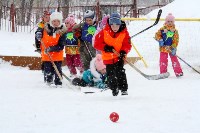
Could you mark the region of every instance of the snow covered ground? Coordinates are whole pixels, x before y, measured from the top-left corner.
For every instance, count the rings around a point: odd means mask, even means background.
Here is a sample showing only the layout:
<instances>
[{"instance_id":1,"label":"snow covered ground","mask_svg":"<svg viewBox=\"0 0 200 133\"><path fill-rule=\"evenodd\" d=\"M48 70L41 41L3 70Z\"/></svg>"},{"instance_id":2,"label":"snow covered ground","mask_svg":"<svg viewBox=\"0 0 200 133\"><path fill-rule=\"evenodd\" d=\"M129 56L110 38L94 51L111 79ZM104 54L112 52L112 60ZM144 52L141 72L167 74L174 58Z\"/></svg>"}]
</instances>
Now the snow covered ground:
<instances>
[{"instance_id":1,"label":"snow covered ground","mask_svg":"<svg viewBox=\"0 0 200 133\"><path fill-rule=\"evenodd\" d=\"M43 82L43 76L41 71L31 71L26 68L10 66L10 63L0 60L0 133L88 133L167 133L200 133L199 125L200 121L200 83L200 75L195 72L181 61L180 62L183 68L184 73L184 77L180 78L176 78L173 72L170 60L168 69L171 75L168 79L154 81L145 79L132 68L126 64L126 70L129 87L129 96L121 96L113 97L110 90L101 93L87 94L72 90L66 85L68 81L64 80L63 88L49 88ZM179 27L180 37L180 42L177 54L197 69L200 70L200 46L199 33L200 29L199 22L188 22L184 23L178 22L175 24ZM160 22L159 25L132 39L141 54L147 62L149 67L145 68L141 61L137 62L136 65L140 70L147 74L159 74L159 69L158 64L159 58L158 45L153 38L154 33L162 26L163 22ZM32 34L0 32L0 55L15 55L38 56L38 54L33 52L33 47L34 39ZM152 22L132 22L129 26L129 30L131 35L152 24ZM118 122L114 123L109 120L109 114L116 111L120 117ZM187 0L176 0L167 7L175 3L191 5ZM129 56L137 55L133 49ZM64 66L63 72L68 73L68 69ZM177 5L174 11L178 10L181 5ZM170 8L162 12L172 12ZM197 0L193 0L199 5ZM187 13L193 11L192 8Z\"/></svg>"}]
</instances>

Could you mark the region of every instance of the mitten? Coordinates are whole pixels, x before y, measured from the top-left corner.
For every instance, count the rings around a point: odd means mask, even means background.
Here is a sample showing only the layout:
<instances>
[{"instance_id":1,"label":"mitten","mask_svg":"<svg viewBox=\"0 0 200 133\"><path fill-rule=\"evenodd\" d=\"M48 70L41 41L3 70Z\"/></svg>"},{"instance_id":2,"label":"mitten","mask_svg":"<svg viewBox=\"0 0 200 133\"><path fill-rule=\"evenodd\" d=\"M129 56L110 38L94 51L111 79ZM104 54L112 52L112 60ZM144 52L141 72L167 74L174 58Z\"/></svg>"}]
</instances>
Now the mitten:
<instances>
[{"instance_id":1,"label":"mitten","mask_svg":"<svg viewBox=\"0 0 200 133\"><path fill-rule=\"evenodd\" d=\"M114 47L113 46L105 45L104 47L104 51L107 52L113 52Z\"/></svg>"},{"instance_id":2,"label":"mitten","mask_svg":"<svg viewBox=\"0 0 200 133\"><path fill-rule=\"evenodd\" d=\"M158 41L159 43L160 48L162 46L164 46L164 42L163 39L161 39Z\"/></svg>"},{"instance_id":3,"label":"mitten","mask_svg":"<svg viewBox=\"0 0 200 133\"><path fill-rule=\"evenodd\" d=\"M96 86L97 86L97 88L103 89L107 88L107 84L106 84L101 81L99 81Z\"/></svg>"},{"instance_id":4,"label":"mitten","mask_svg":"<svg viewBox=\"0 0 200 133\"><path fill-rule=\"evenodd\" d=\"M178 49L174 48L171 48L171 55L175 56L176 54L176 50Z\"/></svg>"},{"instance_id":5,"label":"mitten","mask_svg":"<svg viewBox=\"0 0 200 133\"><path fill-rule=\"evenodd\" d=\"M35 36L38 41L41 41L42 37L42 32L36 32Z\"/></svg>"},{"instance_id":6,"label":"mitten","mask_svg":"<svg viewBox=\"0 0 200 133\"><path fill-rule=\"evenodd\" d=\"M85 87L87 84L84 82L85 81L79 78L75 78L72 80L72 84L76 86L80 86Z\"/></svg>"}]
</instances>

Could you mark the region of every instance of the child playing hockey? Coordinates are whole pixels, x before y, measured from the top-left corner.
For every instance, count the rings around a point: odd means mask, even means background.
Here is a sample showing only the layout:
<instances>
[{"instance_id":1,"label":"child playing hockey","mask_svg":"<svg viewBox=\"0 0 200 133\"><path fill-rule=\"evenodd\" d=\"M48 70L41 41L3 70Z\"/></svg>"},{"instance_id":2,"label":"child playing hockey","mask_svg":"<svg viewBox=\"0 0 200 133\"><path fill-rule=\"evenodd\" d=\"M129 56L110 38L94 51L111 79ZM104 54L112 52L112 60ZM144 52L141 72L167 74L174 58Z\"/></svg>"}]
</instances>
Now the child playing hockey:
<instances>
[{"instance_id":1,"label":"child playing hockey","mask_svg":"<svg viewBox=\"0 0 200 133\"><path fill-rule=\"evenodd\" d=\"M80 72L81 75L83 71L84 71L80 57L79 46L80 48L80 40L78 40L78 38L74 35L72 31L72 27L76 24L74 18L74 16L70 15L72 16L67 17L65 20L65 24L67 28L67 33L65 34L66 42L65 47L66 59L66 63L69 69L71 75L69 76L72 77L76 77L77 72L76 70L76 66L77 68Z\"/></svg>"},{"instance_id":2,"label":"child playing hockey","mask_svg":"<svg viewBox=\"0 0 200 133\"><path fill-rule=\"evenodd\" d=\"M87 70L83 72L83 77L81 78L74 78L72 82L72 84L85 87L85 86L96 87L100 89L104 89L107 88L107 82L106 71L106 67L103 63L102 57L101 54L97 54L95 58L93 58L93 59L90 63L90 69Z\"/></svg>"},{"instance_id":3,"label":"child playing hockey","mask_svg":"<svg viewBox=\"0 0 200 133\"><path fill-rule=\"evenodd\" d=\"M127 91L128 87L126 75L124 67L124 58L126 58L127 53L131 50L131 46L130 37L126 27L125 21L121 21L121 16L117 13L112 13L108 21L110 21L109 22L104 29L99 32L95 37L94 43L94 47L98 50L102 51L102 58L104 62L105 65L106 63L106 68L108 80L108 86L112 91L113 96L117 96L120 89L122 95L128 95ZM117 54L112 51L116 50L120 55L119 58Z\"/></svg>"},{"instance_id":4,"label":"child playing hockey","mask_svg":"<svg viewBox=\"0 0 200 133\"><path fill-rule=\"evenodd\" d=\"M36 35L37 35L39 34L36 34L37 32L37 31L41 31L41 29L43 29L46 23L48 23L50 19L50 12L46 11L44 11L44 13L42 17L42 21L38 23L38 27L36 31L35 33L35 46L36 48L35 52L41 53L40 44L41 46L40 41L41 40L38 40ZM42 73L44 70L44 66L43 61L41 65Z\"/></svg>"},{"instance_id":5,"label":"child playing hockey","mask_svg":"<svg viewBox=\"0 0 200 133\"><path fill-rule=\"evenodd\" d=\"M48 52L52 59L52 60L55 64L61 76L62 76L62 69L61 69L63 58L63 50L65 41L65 37L62 34L66 32L66 28L65 25L62 24L62 20L63 18L61 13L57 12L53 12L50 16L50 22L45 25L44 29L42 29L36 33L37 34L37 39L41 41L41 52L42 60L44 64L44 76L45 80L47 83L47 85L49 85L53 84L53 79L55 76L54 83L57 86L61 86L62 84L61 80L60 80L58 75L55 71L50 59L47 54ZM45 44L45 48L44 46Z\"/></svg>"},{"instance_id":6,"label":"child playing hockey","mask_svg":"<svg viewBox=\"0 0 200 133\"><path fill-rule=\"evenodd\" d=\"M175 17L170 13L166 16L164 26L159 29L158 32L155 33L155 39L159 42L160 54L160 73L165 73L167 72L168 62L168 53L170 57L172 62L172 66L174 70L176 77L184 76L183 75L182 69L178 60L176 56L177 47L179 42L179 36L178 31L175 27Z\"/></svg>"},{"instance_id":7,"label":"child playing hockey","mask_svg":"<svg viewBox=\"0 0 200 133\"><path fill-rule=\"evenodd\" d=\"M83 64L84 70L85 70L89 69L90 63L90 62L94 56L95 58L96 52L97 51L93 48L92 43L92 38L96 30L95 22L93 21L94 17L94 12L90 10L87 10L84 15L84 20L85 22L74 26L73 28L73 32L74 32L76 36L78 34L75 32L79 32L80 34L80 44L81 44L79 49L81 58Z\"/></svg>"},{"instance_id":8,"label":"child playing hockey","mask_svg":"<svg viewBox=\"0 0 200 133\"><path fill-rule=\"evenodd\" d=\"M36 36L37 31L39 31L44 28L45 24L49 22L50 18L50 14L51 16L50 12L46 11L44 11L44 13L42 17L42 21L38 23L38 27L35 33ZM35 45L36 49L35 52L37 52L41 53L40 44L40 39L39 41L35 35Z\"/></svg>"}]
</instances>

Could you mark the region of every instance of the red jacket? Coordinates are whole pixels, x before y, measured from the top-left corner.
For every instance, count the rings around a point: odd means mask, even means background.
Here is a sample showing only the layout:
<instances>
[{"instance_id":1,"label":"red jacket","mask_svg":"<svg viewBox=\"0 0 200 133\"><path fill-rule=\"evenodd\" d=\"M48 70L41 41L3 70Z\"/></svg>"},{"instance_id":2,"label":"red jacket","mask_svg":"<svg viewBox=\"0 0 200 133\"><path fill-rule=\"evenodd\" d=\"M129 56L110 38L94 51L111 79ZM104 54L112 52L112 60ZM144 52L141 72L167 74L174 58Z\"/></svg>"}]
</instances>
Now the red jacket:
<instances>
[{"instance_id":1,"label":"red jacket","mask_svg":"<svg viewBox=\"0 0 200 133\"><path fill-rule=\"evenodd\" d=\"M120 27L118 32L117 33L113 32L110 26L110 25L107 24L105 28L98 33L95 37L94 42L94 47L98 50L102 51L102 58L104 62L104 64L112 64L116 63L119 59L118 60L118 56L113 53L109 52L106 53L104 50L105 45L113 46L117 52L120 52L122 50L126 52L126 53L130 52L132 45L131 47L131 42L129 34L127 30L125 22L122 21L122 23Z\"/></svg>"}]
</instances>

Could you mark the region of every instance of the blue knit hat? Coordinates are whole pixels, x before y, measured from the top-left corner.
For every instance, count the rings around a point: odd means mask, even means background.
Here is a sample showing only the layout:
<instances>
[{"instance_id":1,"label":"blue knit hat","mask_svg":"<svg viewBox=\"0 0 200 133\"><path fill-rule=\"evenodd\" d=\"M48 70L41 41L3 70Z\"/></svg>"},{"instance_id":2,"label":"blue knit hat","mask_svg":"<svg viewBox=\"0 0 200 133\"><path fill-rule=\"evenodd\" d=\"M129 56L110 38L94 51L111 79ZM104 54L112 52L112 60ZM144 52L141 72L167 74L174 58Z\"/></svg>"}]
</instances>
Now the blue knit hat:
<instances>
[{"instance_id":1,"label":"blue knit hat","mask_svg":"<svg viewBox=\"0 0 200 133\"><path fill-rule=\"evenodd\" d=\"M121 18L119 14L115 12L116 13L112 13L109 19L109 25L114 25L112 24L121 25Z\"/></svg>"}]
</instances>

